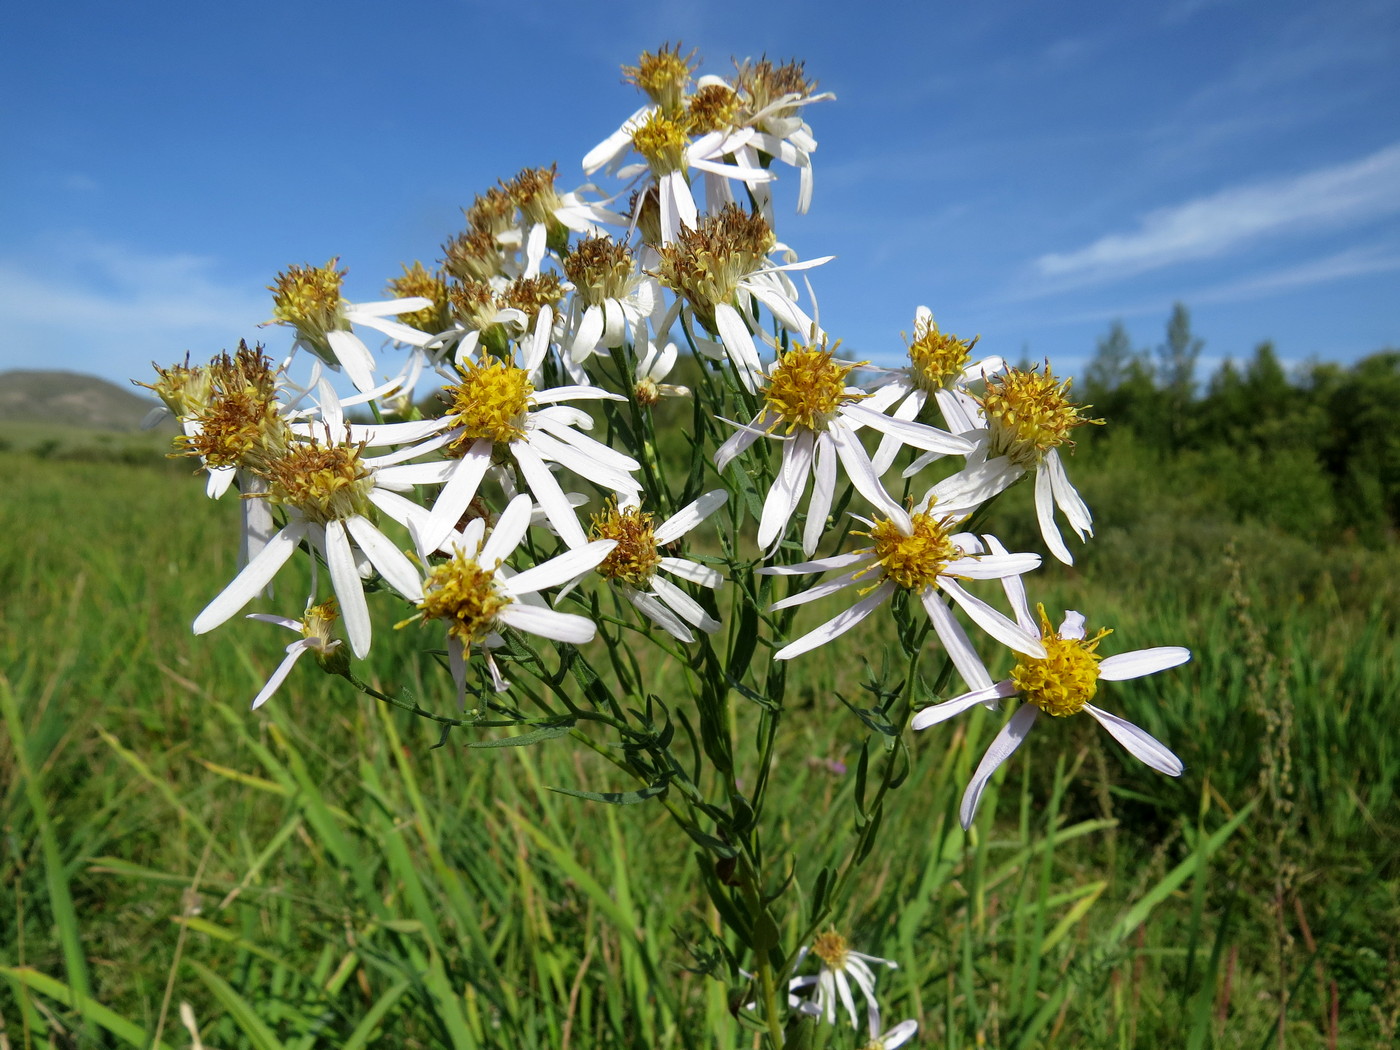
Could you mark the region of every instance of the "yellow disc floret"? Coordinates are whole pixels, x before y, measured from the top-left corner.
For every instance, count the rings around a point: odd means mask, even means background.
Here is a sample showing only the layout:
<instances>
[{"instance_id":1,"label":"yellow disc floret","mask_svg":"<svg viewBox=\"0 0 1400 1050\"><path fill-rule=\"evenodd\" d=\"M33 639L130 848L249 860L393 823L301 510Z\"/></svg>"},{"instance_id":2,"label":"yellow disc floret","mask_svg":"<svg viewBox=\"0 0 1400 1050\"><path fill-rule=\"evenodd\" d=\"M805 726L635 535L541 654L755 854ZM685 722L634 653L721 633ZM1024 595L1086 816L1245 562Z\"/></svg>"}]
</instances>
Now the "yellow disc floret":
<instances>
[{"instance_id":1,"label":"yellow disc floret","mask_svg":"<svg viewBox=\"0 0 1400 1050\"><path fill-rule=\"evenodd\" d=\"M951 387L962 374L970 361L972 348L977 341L977 337L967 340L960 339L951 333L942 332L931 316L921 316L916 322L914 337L908 348L911 364L910 375L916 386L930 393Z\"/></svg>"},{"instance_id":2,"label":"yellow disc floret","mask_svg":"<svg viewBox=\"0 0 1400 1050\"><path fill-rule=\"evenodd\" d=\"M295 445L269 463L265 470L258 472L268 479L268 497L277 503L298 508L308 520L323 525L334 520L344 520L357 515L374 519L375 510L367 495L373 488L372 470L361 459L362 446L350 444L321 444L315 438Z\"/></svg>"},{"instance_id":3,"label":"yellow disc floret","mask_svg":"<svg viewBox=\"0 0 1400 1050\"><path fill-rule=\"evenodd\" d=\"M603 512L592 517L591 533L594 538L617 540L617 545L597 568L597 572L605 577L636 587L647 587L661 561L654 534L653 515L633 506L619 511L615 499L609 501Z\"/></svg>"},{"instance_id":4,"label":"yellow disc floret","mask_svg":"<svg viewBox=\"0 0 1400 1050\"><path fill-rule=\"evenodd\" d=\"M633 84L648 95L664 112L671 114L679 112L694 69L694 51L682 57L680 50L681 44L663 45L657 53L643 52L636 66L623 66L624 81Z\"/></svg>"},{"instance_id":5,"label":"yellow disc floret","mask_svg":"<svg viewBox=\"0 0 1400 1050\"><path fill-rule=\"evenodd\" d=\"M460 454L481 438L487 438L496 444L506 444L524 436L534 388L526 371L500 359L484 357L480 363L468 361L457 367L462 380L445 391L449 416L454 418L454 425L463 427L463 434L448 450Z\"/></svg>"},{"instance_id":6,"label":"yellow disc floret","mask_svg":"<svg viewBox=\"0 0 1400 1050\"><path fill-rule=\"evenodd\" d=\"M449 633L469 649L472 644L480 644L496 628L498 614L514 600L497 590L495 572L486 569L458 548L450 560L435 567L424 584L424 599L418 606L421 620L438 619L445 621Z\"/></svg>"},{"instance_id":7,"label":"yellow disc floret","mask_svg":"<svg viewBox=\"0 0 1400 1050\"><path fill-rule=\"evenodd\" d=\"M341 288L346 271L336 269L338 258L332 258L324 267L292 266L277 275L276 284L268 287L274 298L274 320L294 326L301 335L318 344L327 332L347 328L340 316L342 301Z\"/></svg>"},{"instance_id":8,"label":"yellow disc floret","mask_svg":"<svg viewBox=\"0 0 1400 1050\"><path fill-rule=\"evenodd\" d=\"M815 936L812 943L811 952L819 958L826 969L833 971L844 971L847 965L850 949L845 937L833 930L829 930Z\"/></svg>"},{"instance_id":9,"label":"yellow disc floret","mask_svg":"<svg viewBox=\"0 0 1400 1050\"><path fill-rule=\"evenodd\" d=\"M204 403L187 416L199 424L191 433L178 435L174 440L178 455L199 456L207 467L245 467L261 474L272 460L285 453L293 436L283 417L276 399L278 375L259 345L252 349L242 342L235 354L223 353L204 370Z\"/></svg>"},{"instance_id":10,"label":"yellow disc floret","mask_svg":"<svg viewBox=\"0 0 1400 1050\"><path fill-rule=\"evenodd\" d=\"M1022 656L1010 676L1022 698L1055 718L1078 713L1094 696L1097 689L1099 657L1095 651L1099 642L1111 632L1105 628L1091 638L1077 639L1063 639L1052 629L1042 604L1037 609L1042 627L1042 642L1047 652L1045 660Z\"/></svg>"},{"instance_id":11,"label":"yellow disc floret","mask_svg":"<svg viewBox=\"0 0 1400 1050\"><path fill-rule=\"evenodd\" d=\"M632 134L633 147L647 160L653 174L659 177L684 168L684 152L690 141L687 124L683 115L678 119L669 118L659 111L654 111Z\"/></svg>"},{"instance_id":12,"label":"yellow disc floret","mask_svg":"<svg viewBox=\"0 0 1400 1050\"><path fill-rule=\"evenodd\" d=\"M431 305L414 312L398 315L400 322L425 333L436 334L445 331L450 325L446 280L440 272L429 272L418 260L411 269L405 264L403 275L389 281L389 293L396 298L422 297L432 301Z\"/></svg>"},{"instance_id":13,"label":"yellow disc floret","mask_svg":"<svg viewBox=\"0 0 1400 1050\"><path fill-rule=\"evenodd\" d=\"M915 513L911 515L912 528L907 532L892 520L876 517L869 532L855 534L868 536L873 542L874 564L868 572L877 566L883 569L883 576L905 589L919 591L936 584L938 576L943 573L948 563L962 556L962 551L951 541L949 529L954 525L954 517L935 518L931 513Z\"/></svg>"},{"instance_id":14,"label":"yellow disc floret","mask_svg":"<svg viewBox=\"0 0 1400 1050\"><path fill-rule=\"evenodd\" d=\"M1004 375L989 377L981 404L990 429L989 456L1007 456L1013 463L1029 468L1039 463L1047 451L1071 442L1069 435L1074 428L1089 424L1102 424L1103 420L1088 418L1080 414L1087 406L1076 406L1066 396L1071 380L1060 380L1051 373L1047 362L1042 371L1010 369Z\"/></svg>"},{"instance_id":15,"label":"yellow disc floret","mask_svg":"<svg viewBox=\"0 0 1400 1050\"><path fill-rule=\"evenodd\" d=\"M847 391L846 380L857 364L844 365L834 362L834 348L812 348L797 344L796 348L780 354L769 376L763 395L769 411L778 417L772 428L785 426L788 433L800 428L812 431L825 431L840 407L857 402L869 395Z\"/></svg>"}]
</instances>

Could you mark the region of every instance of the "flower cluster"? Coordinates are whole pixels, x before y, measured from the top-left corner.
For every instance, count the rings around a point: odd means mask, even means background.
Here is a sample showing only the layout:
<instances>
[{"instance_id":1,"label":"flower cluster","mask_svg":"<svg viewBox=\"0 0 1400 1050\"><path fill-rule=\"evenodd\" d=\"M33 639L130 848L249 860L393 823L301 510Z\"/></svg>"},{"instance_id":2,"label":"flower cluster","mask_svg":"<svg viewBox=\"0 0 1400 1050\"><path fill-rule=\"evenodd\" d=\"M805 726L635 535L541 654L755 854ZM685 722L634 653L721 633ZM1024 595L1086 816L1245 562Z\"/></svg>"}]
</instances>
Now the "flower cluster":
<instances>
[{"instance_id":1,"label":"flower cluster","mask_svg":"<svg viewBox=\"0 0 1400 1050\"><path fill-rule=\"evenodd\" d=\"M970 826L985 785L1039 717L1088 713L1143 763L1175 777L1182 763L1142 730L1094 705L1099 682L1139 677L1188 660L1185 648L1155 648L1104 656L1076 611L1054 629L1042 608L1033 616L1022 578L1042 564L1038 552L1010 552L984 525L992 501L1030 474L1044 547L1062 563L1073 560L1055 521L1056 507L1081 541L1092 534L1092 517L1064 469L1075 429L1100 422L1071 400L1069 379L972 355L976 341L946 332L919 306L903 366L883 367L842 355L792 276L824 263L777 240L775 187L795 172L797 210L810 206L816 141L804 118L808 106L824 99L799 63L739 62L732 77L698 76L693 56L665 46L624 73L649 99L583 159L583 174L618 180L562 190L557 164L527 169L476 196L433 269L416 260L388 283L386 299L356 304L342 298L346 269L292 265L273 282L273 319L296 333L282 363L244 345L206 365L163 368L152 388L182 424L176 452L199 459L211 498L236 487L244 505L242 569L193 621L201 634L239 614L299 555L311 568L299 615L253 614L300 634L253 703L261 706L307 652L341 675L372 649L371 598L400 602L399 629L431 631L428 646L444 645L458 700L509 692L512 664L554 689L566 675L544 670L533 639L553 642L566 665L602 631L635 631L626 644L608 635L613 666L638 665L630 646L647 641L683 664L709 702L757 679L746 657L722 669L712 637L730 630L729 651L788 661L838 641L874 614L908 615L968 687L958 697L907 696L916 731L977 705L1021 700L978 767L962 803L962 824ZM833 932L812 942L821 973L792 979L796 1006L834 1023L839 1007L859 1025L851 983L867 998L870 1046L896 1047L914 1034L913 1021L881 1033L871 964ZM793 632L794 610L832 597L848 604L819 625ZM981 655L994 643L1010 650L1010 677L995 682ZM706 752L728 746L728 728L701 727ZM634 716L590 692L611 726ZM617 690L649 705L653 697L635 682ZM330 378L341 371L356 391L342 399ZM388 340L377 352L356 331L367 327ZM682 365L688 386L665 382ZM797 577L830 575L799 590Z\"/></svg>"}]
</instances>

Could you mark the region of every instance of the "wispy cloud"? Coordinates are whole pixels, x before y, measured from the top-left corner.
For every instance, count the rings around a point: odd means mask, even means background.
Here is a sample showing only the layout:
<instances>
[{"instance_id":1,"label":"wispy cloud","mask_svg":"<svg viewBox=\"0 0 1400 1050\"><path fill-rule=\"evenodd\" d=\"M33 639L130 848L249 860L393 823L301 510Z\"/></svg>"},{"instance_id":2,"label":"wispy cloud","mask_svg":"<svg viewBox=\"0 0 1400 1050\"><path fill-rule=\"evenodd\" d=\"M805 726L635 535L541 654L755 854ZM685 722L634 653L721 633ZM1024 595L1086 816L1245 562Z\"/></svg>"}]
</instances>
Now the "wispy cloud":
<instances>
[{"instance_id":1,"label":"wispy cloud","mask_svg":"<svg viewBox=\"0 0 1400 1050\"><path fill-rule=\"evenodd\" d=\"M1085 247L1068 252L1046 254L1035 260L1035 270L1043 277L1067 283L1085 283L1123 277L1195 259L1219 256L1242 248L1262 238L1310 230L1347 226L1400 210L1400 147L1399 143L1353 162L1312 171L1289 178L1236 187L1145 214L1134 230L1106 235Z\"/></svg>"},{"instance_id":2,"label":"wispy cloud","mask_svg":"<svg viewBox=\"0 0 1400 1050\"><path fill-rule=\"evenodd\" d=\"M215 259L191 254L157 254L80 236L37 246L28 253L0 255L0 364L7 367L56 368L90 372L115 381L147 374L152 358L164 364L182 357L187 349L202 357L259 335L256 326L271 313L268 297L258 284L234 287L217 279Z\"/></svg>"}]
</instances>

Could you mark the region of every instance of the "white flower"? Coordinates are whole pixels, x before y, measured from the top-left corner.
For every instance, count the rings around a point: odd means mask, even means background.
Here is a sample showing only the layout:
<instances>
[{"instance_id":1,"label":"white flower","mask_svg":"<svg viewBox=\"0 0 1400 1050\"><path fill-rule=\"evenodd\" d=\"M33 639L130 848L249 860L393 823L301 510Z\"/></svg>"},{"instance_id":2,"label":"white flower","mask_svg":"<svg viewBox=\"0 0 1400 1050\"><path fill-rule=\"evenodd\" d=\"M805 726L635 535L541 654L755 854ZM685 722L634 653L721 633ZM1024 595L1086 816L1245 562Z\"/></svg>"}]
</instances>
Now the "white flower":
<instances>
[{"instance_id":1,"label":"white flower","mask_svg":"<svg viewBox=\"0 0 1400 1050\"><path fill-rule=\"evenodd\" d=\"M362 659L370 648L371 626L361 578L374 569L400 594L415 602L422 596L417 570L402 551L375 524L381 513L414 530L423 510L393 490L442 479L440 464L399 465L403 452L376 458L363 456L366 439L335 441L334 433L353 429L343 425L339 402L332 393L322 406L324 442L313 436L293 442L259 472L267 487L264 498L285 509L288 522L262 545L228 586L194 619L194 633L203 634L225 622L268 585L304 541L322 556L328 567L352 653ZM292 429L305 432L311 428L304 424Z\"/></svg>"},{"instance_id":2,"label":"white flower","mask_svg":"<svg viewBox=\"0 0 1400 1050\"><path fill-rule=\"evenodd\" d=\"M410 423L402 433L430 438L406 453L414 456L446 445L454 458L444 464L445 483L417 536L424 554L438 550L471 503L488 471L502 472L496 459L508 456L559 536L572 548L587 542L572 506L547 464L555 463L623 497L635 497L639 488L631 473L639 468L638 462L581 433L593 425L590 416L563 403L583 399L625 399L589 384L540 389L534 387L549 346L550 310L544 306L521 368L508 361L482 357L480 362L464 361L458 368L458 382L445 391L452 401L445 415L425 426Z\"/></svg>"},{"instance_id":3,"label":"white flower","mask_svg":"<svg viewBox=\"0 0 1400 1050\"><path fill-rule=\"evenodd\" d=\"M660 348L656 341L648 336L645 342L646 352L638 360L633 393L637 403L646 406L654 405L667 396L689 397L691 392L688 387L661 382L667 377L678 361L679 351L674 342L668 342Z\"/></svg>"},{"instance_id":4,"label":"white flower","mask_svg":"<svg viewBox=\"0 0 1400 1050\"><path fill-rule=\"evenodd\" d=\"M580 242L563 260L564 271L574 289L570 302L566 331L573 333L565 337L567 364L577 367L600 348L613 348L623 345L629 325L634 332L634 343L643 341L635 333L641 332L645 319L658 312L662 298L657 280L639 271L627 245L607 237L593 237Z\"/></svg>"},{"instance_id":5,"label":"white flower","mask_svg":"<svg viewBox=\"0 0 1400 1050\"><path fill-rule=\"evenodd\" d=\"M813 1003L826 1023L836 1024L838 999L849 1016L853 1027L860 1026L851 985L853 980L870 1007L876 1003L874 988L875 978L870 964L898 968L894 961L860 953L850 949L845 937L832 930L815 936L810 952L821 961L821 969L817 975L794 978L789 984L789 990L794 991L815 985L816 993ZM799 962L810 950L806 946L799 950Z\"/></svg>"},{"instance_id":6,"label":"white flower","mask_svg":"<svg viewBox=\"0 0 1400 1050\"><path fill-rule=\"evenodd\" d=\"M903 588L918 597L956 668L972 689L990 688L991 680L970 641L944 602L944 595L950 596L979 627L1001 642L1026 655L1044 658L1046 652L1037 633L1023 627L964 589L959 581L970 579L1003 579L1017 576L1040 566L1038 554L1009 554L997 544L992 554L984 554L982 544L973 534L953 532L966 513L939 514L932 506L909 514L889 500L884 518L863 519L871 545L861 550L811 562L760 569L763 574L789 574L841 570L840 576L773 604L776 610L810 602L859 584L860 599L847 610L776 652L775 659L786 659L805 653L846 633Z\"/></svg>"},{"instance_id":7,"label":"white flower","mask_svg":"<svg viewBox=\"0 0 1400 1050\"><path fill-rule=\"evenodd\" d=\"M308 652L314 652L323 660L332 656L342 645L341 640L330 638L330 631L338 616L333 600L309 607L301 621L269 614L249 614L247 618L275 624L300 633L301 637L287 645L284 659L252 702L252 709L256 710L272 696L288 676L298 660Z\"/></svg>"},{"instance_id":8,"label":"white flower","mask_svg":"<svg viewBox=\"0 0 1400 1050\"><path fill-rule=\"evenodd\" d=\"M917 730L928 728L981 703L1015 696L1024 701L989 746L963 796L960 813L963 829L970 828L981 796L991 775L1017 749L1042 711L1057 718L1086 711L1135 757L1159 772L1178 777L1185 768L1177 757L1145 731L1089 703L1095 696L1099 681L1123 681L1145 676L1188 662L1191 651L1181 647L1159 647L1100 657L1096 650L1108 629L1086 638L1085 619L1079 612L1068 611L1058 631L1052 629L1043 605L1038 606L1040 634L1047 654L1045 658L1021 657L1009 678L915 713L911 725ZM1018 580L1006 585L1020 625L1029 631L1037 628Z\"/></svg>"},{"instance_id":9,"label":"white flower","mask_svg":"<svg viewBox=\"0 0 1400 1050\"><path fill-rule=\"evenodd\" d=\"M918 1032L918 1021L911 1019L903 1021L881 1033L881 1018L878 1008L874 1002L869 1001L867 1014L869 1039L860 1050L895 1050L910 1040Z\"/></svg>"},{"instance_id":10,"label":"white flower","mask_svg":"<svg viewBox=\"0 0 1400 1050\"><path fill-rule=\"evenodd\" d=\"M422 296L356 304L341 298L341 285L346 271L335 270L337 260L333 259L323 267L292 267L278 275L274 293L274 322L293 326L297 333L295 347L304 347L328 364L341 366L359 391L370 391L376 387L374 356L351 327L357 324L375 329L399 342L414 346L425 346L433 337L398 321L396 316L432 307L432 301Z\"/></svg>"},{"instance_id":11,"label":"white flower","mask_svg":"<svg viewBox=\"0 0 1400 1050\"><path fill-rule=\"evenodd\" d=\"M1065 473L1058 448L1072 443L1069 432L1082 425L1103 422L1080 415L1081 409L1065 397L1070 381L1060 381L1050 372L1048 363L1043 371L1009 369L1003 375L989 376L981 402L960 395L942 404L954 432L976 444L965 470L935 485L928 493L943 501L977 504L993 497L1031 470L1035 471L1035 507L1042 535L1052 554L1068 565L1074 561L1054 522L1054 508L1058 506L1081 541L1092 532L1092 516ZM910 477L933 457L921 456L903 474ZM975 416L966 410L964 399L976 408ZM955 425L951 417L962 413L961 425Z\"/></svg>"},{"instance_id":12,"label":"white flower","mask_svg":"<svg viewBox=\"0 0 1400 1050\"><path fill-rule=\"evenodd\" d=\"M780 541L811 476L814 480L802 541L803 552L810 557L821 538L835 494L838 459L860 495L889 517L904 513L885 492L858 437L857 430L865 425L919 448L957 454L970 451L971 445L959 438L927 426L893 418L860 402L870 397L845 382L855 365L835 362L832 351L799 345L779 357L770 368L763 394L765 409L718 449L713 460L720 471L761 436L776 437L784 442L781 467L766 497L759 525L757 543L767 552Z\"/></svg>"},{"instance_id":13,"label":"white flower","mask_svg":"<svg viewBox=\"0 0 1400 1050\"><path fill-rule=\"evenodd\" d=\"M959 387L1001 370L1005 365L1001 357L989 357L972 363L971 351L978 339L964 340L940 330L927 307L919 306L916 312L914 337L908 346L909 366L888 372L879 384L879 389L892 388L897 392L890 415L896 418L914 420L931 397L937 402L945 420L954 434L974 429L968 418L966 403L976 404ZM883 475L892 463L900 445L896 440L885 438L872 459L877 472Z\"/></svg>"},{"instance_id":14,"label":"white flower","mask_svg":"<svg viewBox=\"0 0 1400 1050\"><path fill-rule=\"evenodd\" d=\"M585 617L551 610L537 595L538 591L568 583L597 566L617 545L612 540L589 542L516 574L504 565L523 540L531 523L532 501L524 493L512 499L489 535L485 536L486 520L477 517L451 539L452 558L432 569L423 585L417 620L443 620L447 626L449 660L460 700L465 694L466 661L474 644L486 650L487 664L497 691L509 687L488 650L504 643L500 631L508 627L564 643L581 644L593 639L597 627Z\"/></svg>"},{"instance_id":15,"label":"white flower","mask_svg":"<svg viewBox=\"0 0 1400 1050\"><path fill-rule=\"evenodd\" d=\"M721 626L697 601L659 573L664 572L704 587L718 589L724 583L721 573L690 560L663 555L660 549L674 543L725 504L728 495L723 489L707 492L659 525L652 524L652 515L635 506L619 507L615 502L593 519L592 532L596 538L615 540L618 545L597 568L597 572L617 584L629 602L678 640L688 643L695 640L688 624L711 634Z\"/></svg>"}]
</instances>

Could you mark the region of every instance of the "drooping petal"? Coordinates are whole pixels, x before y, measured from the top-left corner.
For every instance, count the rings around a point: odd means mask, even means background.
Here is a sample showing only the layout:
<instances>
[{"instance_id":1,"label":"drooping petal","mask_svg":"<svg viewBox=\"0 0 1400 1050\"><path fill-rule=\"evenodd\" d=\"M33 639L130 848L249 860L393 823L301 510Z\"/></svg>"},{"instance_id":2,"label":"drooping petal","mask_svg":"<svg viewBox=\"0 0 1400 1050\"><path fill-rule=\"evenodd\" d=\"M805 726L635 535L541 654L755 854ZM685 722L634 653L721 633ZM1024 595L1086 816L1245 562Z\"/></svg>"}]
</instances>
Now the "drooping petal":
<instances>
[{"instance_id":1,"label":"drooping petal","mask_svg":"<svg viewBox=\"0 0 1400 1050\"><path fill-rule=\"evenodd\" d=\"M969 593L954 581L945 577L939 577L938 585L951 596L975 623L995 639L1019 652L1037 659L1044 659L1048 656L1045 647L1039 636L1026 631L1018 624L979 598Z\"/></svg>"},{"instance_id":2,"label":"drooping petal","mask_svg":"<svg viewBox=\"0 0 1400 1050\"><path fill-rule=\"evenodd\" d=\"M291 643L287 648L284 658L252 702L251 709L256 710L272 696L288 676L299 658L315 644L311 639L303 638Z\"/></svg>"},{"instance_id":3,"label":"drooping petal","mask_svg":"<svg viewBox=\"0 0 1400 1050\"><path fill-rule=\"evenodd\" d=\"M308 531L306 521L295 521L290 523L272 537L263 548L226 587L196 618L193 624L193 634L204 634L220 625L237 613L270 582L277 572L290 558Z\"/></svg>"},{"instance_id":4,"label":"drooping petal","mask_svg":"<svg viewBox=\"0 0 1400 1050\"><path fill-rule=\"evenodd\" d=\"M596 625L585 617L536 606L522 602L513 602L500 611L498 617L502 623L520 630L551 640L575 644L583 644L592 640L596 634Z\"/></svg>"},{"instance_id":5,"label":"drooping petal","mask_svg":"<svg viewBox=\"0 0 1400 1050\"><path fill-rule=\"evenodd\" d=\"M790 643L773 655L775 660L789 659L816 648L847 632L867 617L877 608L891 597L896 586L886 580L866 597L800 638Z\"/></svg>"},{"instance_id":6,"label":"drooping petal","mask_svg":"<svg viewBox=\"0 0 1400 1050\"><path fill-rule=\"evenodd\" d=\"M1155 770L1174 777L1181 775L1185 768L1179 758L1153 737L1135 725L1087 703L1084 709L1136 758Z\"/></svg>"},{"instance_id":7,"label":"drooping petal","mask_svg":"<svg viewBox=\"0 0 1400 1050\"><path fill-rule=\"evenodd\" d=\"M710 589L718 589L724 584L724 576L716 570L687 560L669 557L662 557L659 567L677 577Z\"/></svg>"},{"instance_id":8,"label":"drooping petal","mask_svg":"<svg viewBox=\"0 0 1400 1050\"><path fill-rule=\"evenodd\" d=\"M974 818L981 797L990 778L1021 744L1037 718L1038 708L1031 704L1022 704L994 739L978 766L965 792L960 808L960 821L964 830L969 829Z\"/></svg>"},{"instance_id":9,"label":"drooping petal","mask_svg":"<svg viewBox=\"0 0 1400 1050\"><path fill-rule=\"evenodd\" d=\"M422 582L412 562L366 518L356 515L345 520L346 528L364 553L387 582L404 597L414 602L422 601Z\"/></svg>"},{"instance_id":10,"label":"drooping petal","mask_svg":"<svg viewBox=\"0 0 1400 1050\"><path fill-rule=\"evenodd\" d=\"M532 504L530 496L522 493L513 498L498 518L490 536L485 540L477 559L479 564L492 571L500 563L506 560L522 541L530 525Z\"/></svg>"},{"instance_id":11,"label":"drooping petal","mask_svg":"<svg viewBox=\"0 0 1400 1050\"><path fill-rule=\"evenodd\" d=\"M967 685L974 690L982 690L991 686L991 678L963 628L943 601L936 588L928 587L921 592L920 598L933 626L949 657Z\"/></svg>"},{"instance_id":12,"label":"drooping petal","mask_svg":"<svg viewBox=\"0 0 1400 1050\"><path fill-rule=\"evenodd\" d=\"M440 491L425 522L421 527L419 540L429 553L439 548L448 535L456 526L476 495L491 461L493 444L490 438L482 437L473 443L469 451L458 460L448 481Z\"/></svg>"},{"instance_id":13,"label":"drooping petal","mask_svg":"<svg viewBox=\"0 0 1400 1050\"><path fill-rule=\"evenodd\" d=\"M326 333L327 343L346 373L359 390L366 391L373 389L375 385L373 372L375 365L374 357L360 338L349 331L333 330Z\"/></svg>"},{"instance_id":14,"label":"drooping petal","mask_svg":"<svg viewBox=\"0 0 1400 1050\"><path fill-rule=\"evenodd\" d=\"M325 556L334 591L338 600L346 634L352 651L357 658L363 659L368 652L371 640L371 623L360 575L344 523L338 520L333 520L325 524Z\"/></svg>"},{"instance_id":15,"label":"drooping petal","mask_svg":"<svg viewBox=\"0 0 1400 1050\"><path fill-rule=\"evenodd\" d=\"M1044 541L1052 554L1064 564L1073 564L1073 557L1066 546L1054 520L1053 490L1047 470L1039 469L1036 473L1034 494L1036 515Z\"/></svg>"}]
</instances>

